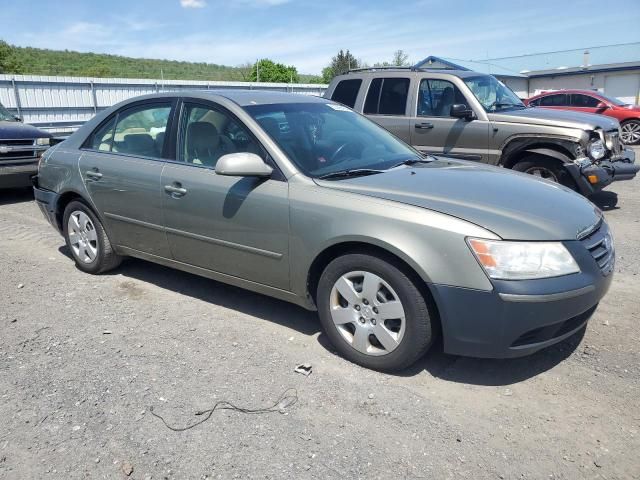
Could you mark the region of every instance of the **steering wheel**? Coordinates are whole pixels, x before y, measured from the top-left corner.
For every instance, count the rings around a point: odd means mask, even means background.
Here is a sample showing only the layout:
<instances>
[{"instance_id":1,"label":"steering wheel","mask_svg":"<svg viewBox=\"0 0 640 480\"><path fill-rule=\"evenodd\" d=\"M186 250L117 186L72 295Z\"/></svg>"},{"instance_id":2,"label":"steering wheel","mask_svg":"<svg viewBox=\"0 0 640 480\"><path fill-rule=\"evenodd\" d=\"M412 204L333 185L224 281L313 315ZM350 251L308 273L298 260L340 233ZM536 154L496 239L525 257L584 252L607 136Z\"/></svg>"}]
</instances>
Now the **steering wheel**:
<instances>
[{"instance_id":1,"label":"steering wheel","mask_svg":"<svg viewBox=\"0 0 640 480\"><path fill-rule=\"evenodd\" d=\"M356 148L359 144L353 141L348 141L343 143L334 151L334 152L331 156L329 161L330 163L334 163L341 155L345 153L346 149L350 146L355 146Z\"/></svg>"}]
</instances>

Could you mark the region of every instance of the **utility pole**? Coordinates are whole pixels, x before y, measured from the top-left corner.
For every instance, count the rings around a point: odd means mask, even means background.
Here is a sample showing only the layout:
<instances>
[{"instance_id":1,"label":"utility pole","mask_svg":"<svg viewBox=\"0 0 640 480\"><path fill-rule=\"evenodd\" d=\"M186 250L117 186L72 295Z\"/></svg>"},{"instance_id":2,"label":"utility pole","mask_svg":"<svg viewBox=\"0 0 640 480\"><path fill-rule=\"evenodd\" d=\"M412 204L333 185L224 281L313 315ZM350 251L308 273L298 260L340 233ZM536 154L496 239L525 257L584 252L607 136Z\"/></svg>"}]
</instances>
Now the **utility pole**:
<instances>
[{"instance_id":1,"label":"utility pole","mask_svg":"<svg viewBox=\"0 0 640 480\"><path fill-rule=\"evenodd\" d=\"M261 82L260 81L259 72L259 66L260 60L258 59L256 63L257 79L257 83Z\"/></svg>"}]
</instances>

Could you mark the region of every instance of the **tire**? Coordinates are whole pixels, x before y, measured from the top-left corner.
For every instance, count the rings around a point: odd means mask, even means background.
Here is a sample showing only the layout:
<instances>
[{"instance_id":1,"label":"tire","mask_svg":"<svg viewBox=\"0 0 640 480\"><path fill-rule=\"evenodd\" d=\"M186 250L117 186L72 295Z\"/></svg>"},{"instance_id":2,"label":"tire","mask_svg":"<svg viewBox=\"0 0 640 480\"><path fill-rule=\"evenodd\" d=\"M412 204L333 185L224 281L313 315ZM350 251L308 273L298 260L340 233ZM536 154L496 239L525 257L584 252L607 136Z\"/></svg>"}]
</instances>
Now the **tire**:
<instances>
[{"instance_id":1,"label":"tire","mask_svg":"<svg viewBox=\"0 0 640 480\"><path fill-rule=\"evenodd\" d=\"M365 254L348 254L335 259L327 265L319 280L316 297L320 320L326 335L341 356L363 367L383 371L395 371L405 369L425 354L433 341L433 330L427 300L405 273L381 258Z\"/></svg>"},{"instance_id":2,"label":"tire","mask_svg":"<svg viewBox=\"0 0 640 480\"><path fill-rule=\"evenodd\" d=\"M99 274L113 269L120 265L122 257L115 252L101 222L88 205L81 201L75 200L66 205L63 217L63 234L68 248L72 255L78 269L91 274Z\"/></svg>"},{"instance_id":3,"label":"tire","mask_svg":"<svg viewBox=\"0 0 640 480\"><path fill-rule=\"evenodd\" d=\"M621 138L622 142L626 145L640 145L640 120L636 119L628 120L621 123L621 131L622 133Z\"/></svg>"},{"instance_id":4,"label":"tire","mask_svg":"<svg viewBox=\"0 0 640 480\"><path fill-rule=\"evenodd\" d=\"M563 185L577 191L577 186L574 180L559 161L550 159L546 157L538 155L530 155L519 161L512 168L513 170L525 173Z\"/></svg>"}]
</instances>

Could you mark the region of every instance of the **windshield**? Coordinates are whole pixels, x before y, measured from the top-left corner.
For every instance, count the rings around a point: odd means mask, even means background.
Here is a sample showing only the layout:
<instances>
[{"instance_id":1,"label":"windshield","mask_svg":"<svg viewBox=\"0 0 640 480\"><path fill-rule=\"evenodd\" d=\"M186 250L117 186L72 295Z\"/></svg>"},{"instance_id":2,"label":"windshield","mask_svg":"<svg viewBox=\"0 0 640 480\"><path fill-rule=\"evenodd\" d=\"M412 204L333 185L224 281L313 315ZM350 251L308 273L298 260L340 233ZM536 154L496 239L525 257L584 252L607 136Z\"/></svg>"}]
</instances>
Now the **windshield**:
<instances>
[{"instance_id":1,"label":"windshield","mask_svg":"<svg viewBox=\"0 0 640 480\"><path fill-rule=\"evenodd\" d=\"M16 121L16 119L1 103L0 106L0 121Z\"/></svg>"},{"instance_id":2,"label":"windshield","mask_svg":"<svg viewBox=\"0 0 640 480\"><path fill-rule=\"evenodd\" d=\"M345 107L334 103L286 103L249 106L244 108L262 127L304 174L311 177L325 177L336 172L367 169L378 170L386 170L406 161L423 161L421 154L399 140L378 125Z\"/></svg>"},{"instance_id":3,"label":"windshield","mask_svg":"<svg viewBox=\"0 0 640 480\"><path fill-rule=\"evenodd\" d=\"M494 77L489 75L482 75L482 76L463 78L464 81L487 112L493 112L516 108L527 108L513 91Z\"/></svg>"},{"instance_id":4,"label":"windshield","mask_svg":"<svg viewBox=\"0 0 640 480\"><path fill-rule=\"evenodd\" d=\"M603 98L607 100L608 102L613 104L617 106L625 106L630 104L625 102L624 102L617 98L608 96L598 92L598 95Z\"/></svg>"}]
</instances>

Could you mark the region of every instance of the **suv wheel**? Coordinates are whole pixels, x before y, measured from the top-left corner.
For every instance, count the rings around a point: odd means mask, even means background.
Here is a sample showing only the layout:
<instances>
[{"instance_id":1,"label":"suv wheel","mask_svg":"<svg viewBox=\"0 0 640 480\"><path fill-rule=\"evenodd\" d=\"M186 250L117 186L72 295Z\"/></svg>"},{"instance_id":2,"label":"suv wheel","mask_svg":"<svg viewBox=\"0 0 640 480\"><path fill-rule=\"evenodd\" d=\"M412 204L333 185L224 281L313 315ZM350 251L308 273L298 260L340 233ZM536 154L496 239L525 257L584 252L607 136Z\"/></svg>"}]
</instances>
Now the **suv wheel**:
<instances>
[{"instance_id":1,"label":"suv wheel","mask_svg":"<svg viewBox=\"0 0 640 480\"><path fill-rule=\"evenodd\" d=\"M97 274L116 268L121 263L122 257L116 254L99 219L85 203L80 201L71 201L65 209L63 218L64 238L78 268L86 273Z\"/></svg>"},{"instance_id":2,"label":"suv wheel","mask_svg":"<svg viewBox=\"0 0 640 480\"><path fill-rule=\"evenodd\" d=\"M577 189L575 182L567 171L563 168L561 164L548 158L536 155L532 155L524 158L517 163L512 168L513 170L525 173L564 185L575 190Z\"/></svg>"},{"instance_id":3,"label":"suv wheel","mask_svg":"<svg viewBox=\"0 0 640 480\"><path fill-rule=\"evenodd\" d=\"M426 352L432 341L432 325L426 301L422 294L403 272L380 258L363 254L348 254L333 260L324 270L318 285L317 300L320 319L324 330L337 351L345 358L364 367L386 371L400 370L412 364Z\"/></svg>"},{"instance_id":4,"label":"suv wheel","mask_svg":"<svg viewBox=\"0 0 640 480\"><path fill-rule=\"evenodd\" d=\"M624 144L629 145L636 145L640 144L640 120L630 120L626 121L621 124L621 139Z\"/></svg>"}]
</instances>

